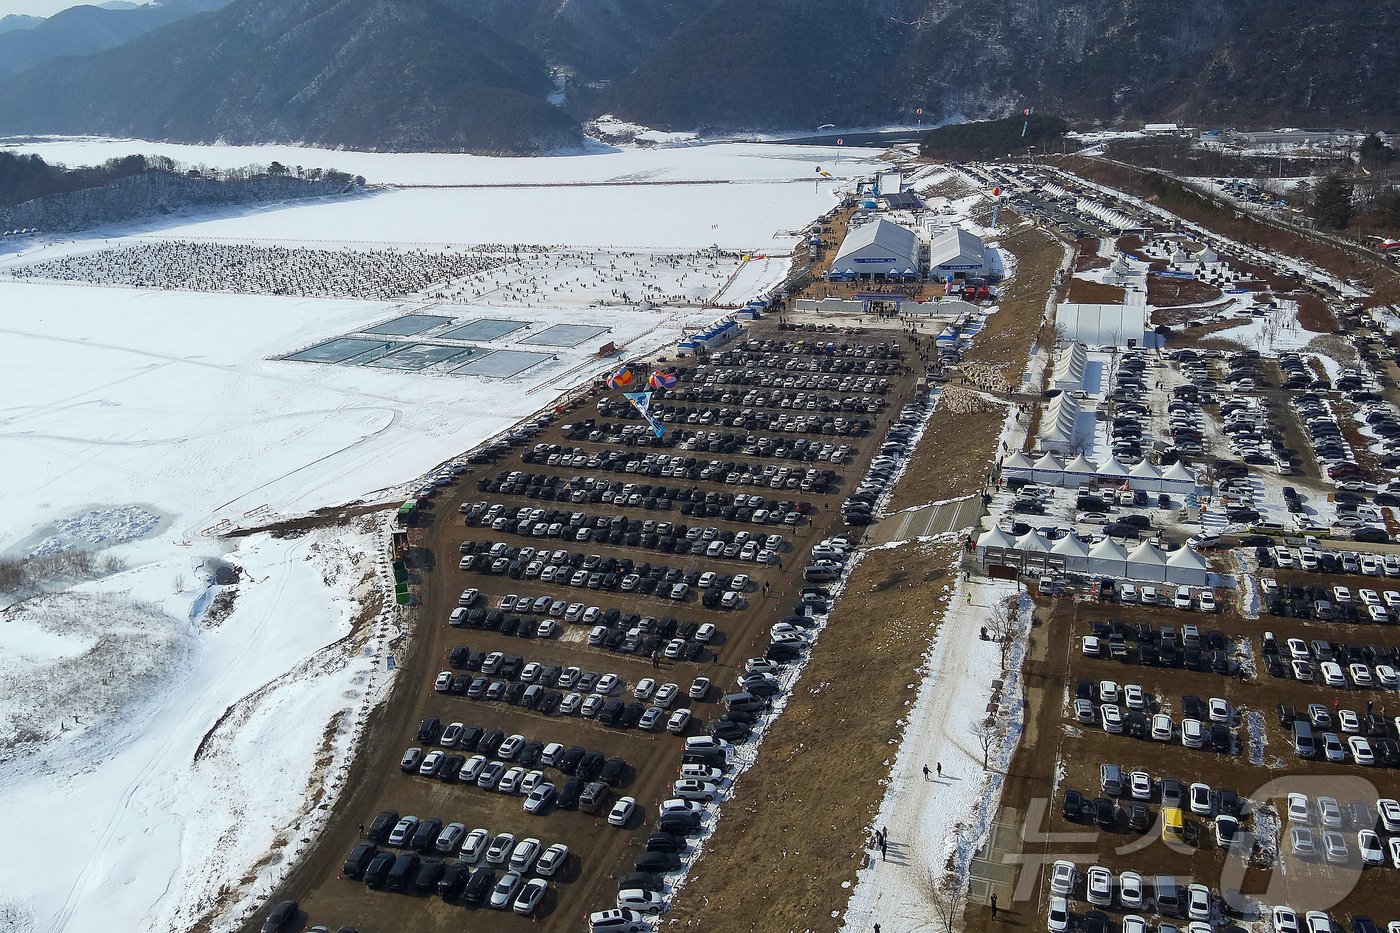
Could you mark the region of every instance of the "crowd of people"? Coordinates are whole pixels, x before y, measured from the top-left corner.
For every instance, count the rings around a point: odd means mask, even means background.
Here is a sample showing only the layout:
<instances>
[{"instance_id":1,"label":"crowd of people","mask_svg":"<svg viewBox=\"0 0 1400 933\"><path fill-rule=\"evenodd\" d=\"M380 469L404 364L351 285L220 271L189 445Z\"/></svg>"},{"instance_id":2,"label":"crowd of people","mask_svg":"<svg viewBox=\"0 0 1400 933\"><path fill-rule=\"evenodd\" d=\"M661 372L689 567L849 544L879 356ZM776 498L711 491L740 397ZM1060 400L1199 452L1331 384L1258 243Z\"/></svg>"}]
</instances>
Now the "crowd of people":
<instances>
[{"instance_id":1,"label":"crowd of people","mask_svg":"<svg viewBox=\"0 0 1400 933\"><path fill-rule=\"evenodd\" d=\"M444 282L482 275L517 261L523 247L487 246L466 251L383 248L364 250L272 246L171 240L150 242L53 259L13 270L14 277L44 279L147 288L290 296L389 300L408 296Z\"/></svg>"},{"instance_id":2,"label":"crowd of people","mask_svg":"<svg viewBox=\"0 0 1400 933\"><path fill-rule=\"evenodd\" d=\"M510 306L551 307L567 294L576 303L627 306L692 305L714 298L737 268L737 255L716 249L669 253L582 250L560 246L513 244L486 244L438 250L420 248L334 249L206 241L153 240L43 261L11 271L14 277L146 288L286 296L389 300L411 298L459 303L487 302Z\"/></svg>"}]
</instances>

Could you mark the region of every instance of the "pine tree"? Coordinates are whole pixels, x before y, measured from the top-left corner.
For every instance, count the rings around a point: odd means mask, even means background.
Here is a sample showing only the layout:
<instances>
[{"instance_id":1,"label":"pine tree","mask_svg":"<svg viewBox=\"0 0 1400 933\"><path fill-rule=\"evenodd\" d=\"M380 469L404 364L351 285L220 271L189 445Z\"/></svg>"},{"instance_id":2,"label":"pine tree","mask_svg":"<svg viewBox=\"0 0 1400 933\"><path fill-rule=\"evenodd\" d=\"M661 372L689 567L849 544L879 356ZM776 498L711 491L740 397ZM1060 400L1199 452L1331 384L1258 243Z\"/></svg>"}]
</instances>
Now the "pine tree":
<instances>
[{"instance_id":1,"label":"pine tree","mask_svg":"<svg viewBox=\"0 0 1400 933\"><path fill-rule=\"evenodd\" d=\"M1342 229L1348 225L1352 215L1353 187L1351 181L1340 173L1334 172L1321 179L1314 189L1310 215L1319 226Z\"/></svg>"}]
</instances>

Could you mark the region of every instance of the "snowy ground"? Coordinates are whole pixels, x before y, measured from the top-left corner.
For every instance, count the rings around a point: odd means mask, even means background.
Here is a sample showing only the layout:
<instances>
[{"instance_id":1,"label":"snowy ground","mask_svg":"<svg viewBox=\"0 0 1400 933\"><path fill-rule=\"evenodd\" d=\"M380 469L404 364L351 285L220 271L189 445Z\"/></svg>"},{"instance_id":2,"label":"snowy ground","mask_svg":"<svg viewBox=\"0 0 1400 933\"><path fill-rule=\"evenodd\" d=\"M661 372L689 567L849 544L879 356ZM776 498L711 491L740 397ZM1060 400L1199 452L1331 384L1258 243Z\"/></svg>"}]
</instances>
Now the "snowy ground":
<instances>
[{"instance_id":1,"label":"snowy ground","mask_svg":"<svg viewBox=\"0 0 1400 933\"><path fill-rule=\"evenodd\" d=\"M375 611L385 575L382 528L288 537L219 538L226 530L364 497L394 498L432 467L507 427L610 365L595 353L609 339L641 356L724 314L703 301L743 302L781 279L787 262L754 254L791 248L798 230L835 204L842 178L874 173L873 153L792 147L725 145L535 160L332 152L286 147L186 147L89 140L48 142L24 148L73 165L137 151L165 153L189 163L233 166L259 162L331 166L404 187L361 197L151 221L59 243L27 242L4 266L162 239L266 245L309 243L372 249L503 243L554 244L558 251L501 273L436 285L399 301L278 297L0 279L0 335L8 352L0 378L0 555L76 546L105 549L129 569L63 591L0 595L0 676L29 685L28 701L0 694L0 718L12 740L0 752L0 802L23 845L0 854L0 927L7 931L184 930L218 900L227 907L221 930L267 891L316 830L316 806L335 793L367 711L388 686L387 662L402 632L394 610ZM612 330L508 379L284 361L273 358L409 312L527 321L531 336L556 323L595 324ZM219 557L244 573L233 588L210 586L205 567ZM673 256L702 253L717 243L735 256L688 267ZM108 620L108 626L59 624L81 614ZM370 624L351 633L351 621L364 609ZM816 181L818 163L839 179Z\"/></svg>"}]
</instances>

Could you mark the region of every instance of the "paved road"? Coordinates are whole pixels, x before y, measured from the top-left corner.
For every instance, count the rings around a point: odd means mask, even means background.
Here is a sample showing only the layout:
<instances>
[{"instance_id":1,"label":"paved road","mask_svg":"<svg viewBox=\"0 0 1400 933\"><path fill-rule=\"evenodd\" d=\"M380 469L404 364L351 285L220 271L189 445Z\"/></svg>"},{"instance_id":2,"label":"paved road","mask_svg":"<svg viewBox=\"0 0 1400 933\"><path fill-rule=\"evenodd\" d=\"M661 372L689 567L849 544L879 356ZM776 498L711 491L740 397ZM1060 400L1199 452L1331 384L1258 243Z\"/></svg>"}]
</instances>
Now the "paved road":
<instances>
[{"instance_id":1,"label":"paved road","mask_svg":"<svg viewBox=\"0 0 1400 933\"><path fill-rule=\"evenodd\" d=\"M974 495L938 504L924 506L898 513L874 525L869 533L872 542L878 544L939 535L952 531L960 531L973 527L984 513L980 495Z\"/></svg>"}]
</instances>

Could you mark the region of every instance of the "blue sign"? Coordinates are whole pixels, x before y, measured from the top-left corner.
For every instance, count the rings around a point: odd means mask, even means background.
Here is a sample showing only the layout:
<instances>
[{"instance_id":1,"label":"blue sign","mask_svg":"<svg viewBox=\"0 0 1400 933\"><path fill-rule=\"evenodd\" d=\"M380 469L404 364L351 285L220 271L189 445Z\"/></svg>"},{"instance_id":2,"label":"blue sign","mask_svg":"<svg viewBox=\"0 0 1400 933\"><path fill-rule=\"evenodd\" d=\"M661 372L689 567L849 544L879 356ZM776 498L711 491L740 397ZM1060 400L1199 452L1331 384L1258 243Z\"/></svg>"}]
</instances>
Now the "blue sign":
<instances>
[{"instance_id":1,"label":"blue sign","mask_svg":"<svg viewBox=\"0 0 1400 933\"><path fill-rule=\"evenodd\" d=\"M984 268L982 263L975 263L973 264L943 264L936 267L941 270L976 270Z\"/></svg>"},{"instance_id":2,"label":"blue sign","mask_svg":"<svg viewBox=\"0 0 1400 933\"><path fill-rule=\"evenodd\" d=\"M851 261L858 263L897 263L896 259L892 257L886 258L856 258Z\"/></svg>"},{"instance_id":3,"label":"blue sign","mask_svg":"<svg viewBox=\"0 0 1400 933\"><path fill-rule=\"evenodd\" d=\"M1196 279L1196 274L1184 272L1162 271L1151 270L1150 274L1157 276L1181 279Z\"/></svg>"}]
</instances>

